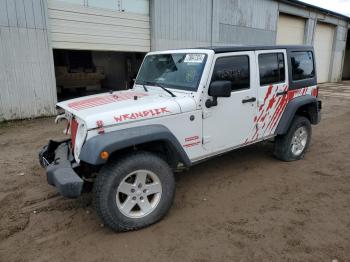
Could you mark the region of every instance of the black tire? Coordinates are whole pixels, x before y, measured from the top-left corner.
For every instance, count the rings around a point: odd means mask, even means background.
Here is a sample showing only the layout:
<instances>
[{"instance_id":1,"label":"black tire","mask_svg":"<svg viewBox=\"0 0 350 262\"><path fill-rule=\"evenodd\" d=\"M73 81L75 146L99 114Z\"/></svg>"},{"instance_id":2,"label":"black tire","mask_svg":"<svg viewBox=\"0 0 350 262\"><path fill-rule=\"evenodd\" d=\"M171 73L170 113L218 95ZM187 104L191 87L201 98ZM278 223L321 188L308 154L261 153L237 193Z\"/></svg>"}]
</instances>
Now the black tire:
<instances>
[{"instance_id":1,"label":"black tire","mask_svg":"<svg viewBox=\"0 0 350 262\"><path fill-rule=\"evenodd\" d=\"M277 136L275 140L274 152L274 156L279 159L285 161L293 161L298 160L303 158L307 150L310 143L312 131L310 121L305 117L296 115L287 133L284 135ZM307 133L307 137L306 144L302 151L298 154L294 154L292 151L292 140L295 133L300 127L304 127Z\"/></svg>"},{"instance_id":2,"label":"black tire","mask_svg":"<svg viewBox=\"0 0 350 262\"><path fill-rule=\"evenodd\" d=\"M137 152L125 156L121 159L107 163L101 170L94 183L95 206L98 214L101 218L106 226L118 232L136 230L150 225L157 222L167 213L171 206L174 198L175 190L175 183L173 174L170 168L166 162L154 154L147 152ZM131 173L138 170L145 170L153 172L159 179L162 188L162 192L158 203L152 212L140 218L132 218L125 215L118 209L116 198L119 184Z\"/></svg>"},{"instance_id":3,"label":"black tire","mask_svg":"<svg viewBox=\"0 0 350 262\"><path fill-rule=\"evenodd\" d=\"M46 165L48 164L44 163L44 161L43 157L47 158L47 148L48 146L47 145L43 147L38 154L39 160L39 164L40 162L41 167L46 168Z\"/></svg>"}]
</instances>

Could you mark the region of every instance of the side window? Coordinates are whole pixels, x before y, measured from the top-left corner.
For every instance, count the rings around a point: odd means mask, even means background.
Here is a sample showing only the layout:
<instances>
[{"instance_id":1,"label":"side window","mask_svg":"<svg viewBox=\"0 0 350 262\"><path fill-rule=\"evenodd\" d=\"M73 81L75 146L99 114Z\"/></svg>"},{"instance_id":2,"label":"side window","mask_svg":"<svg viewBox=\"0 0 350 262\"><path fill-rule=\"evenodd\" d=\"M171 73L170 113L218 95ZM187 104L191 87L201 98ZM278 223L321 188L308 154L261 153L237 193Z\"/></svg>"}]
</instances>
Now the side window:
<instances>
[{"instance_id":1,"label":"side window","mask_svg":"<svg viewBox=\"0 0 350 262\"><path fill-rule=\"evenodd\" d=\"M264 54L260 54L258 57L259 68L260 80L260 86L277 83L284 82L285 78L285 66L284 57L283 53L268 53Z\"/></svg>"},{"instance_id":2,"label":"side window","mask_svg":"<svg viewBox=\"0 0 350 262\"><path fill-rule=\"evenodd\" d=\"M315 75L313 56L312 52L310 51L299 51L295 52L292 52L291 55L292 75L292 79L295 80L300 80L313 78Z\"/></svg>"},{"instance_id":3,"label":"side window","mask_svg":"<svg viewBox=\"0 0 350 262\"><path fill-rule=\"evenodd\" d=\"M244 89L249 89L250 85L250 74L249 57L246 55L242 55L240 56L236 56L217 58L213 73L212 79L211 81L223 80L232 81L232 91Z\"/></svg>"}]
</instances>

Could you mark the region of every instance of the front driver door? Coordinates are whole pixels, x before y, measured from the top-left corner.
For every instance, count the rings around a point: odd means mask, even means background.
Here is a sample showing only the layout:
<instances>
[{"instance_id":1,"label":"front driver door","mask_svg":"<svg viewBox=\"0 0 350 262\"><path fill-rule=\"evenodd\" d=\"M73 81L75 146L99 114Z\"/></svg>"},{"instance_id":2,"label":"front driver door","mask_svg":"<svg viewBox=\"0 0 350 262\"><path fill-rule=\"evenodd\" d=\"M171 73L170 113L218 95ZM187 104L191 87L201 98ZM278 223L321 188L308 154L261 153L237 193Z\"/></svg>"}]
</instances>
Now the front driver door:
<instances>
[{"instance_id":1,"label":"front driver door","mask_svg":"<svg viewBox=\"0 0 350 262\"><path fill-rule=\"evenodd\" d=\"M209 108L203 107L203 145L209 154L227 150L245 144L250 133L255 132L256 126L254 121L256 116L257 108L257 103L256 66L255 52L249 51L245 52L239 52L219 54L215 56L215 63L212 71L212 75L206 89L206 93L211 82L218 80L227 80L232 82L232 88L231 97L225 98L218 98L218 105Z\"/></svg>"}]
</instances>

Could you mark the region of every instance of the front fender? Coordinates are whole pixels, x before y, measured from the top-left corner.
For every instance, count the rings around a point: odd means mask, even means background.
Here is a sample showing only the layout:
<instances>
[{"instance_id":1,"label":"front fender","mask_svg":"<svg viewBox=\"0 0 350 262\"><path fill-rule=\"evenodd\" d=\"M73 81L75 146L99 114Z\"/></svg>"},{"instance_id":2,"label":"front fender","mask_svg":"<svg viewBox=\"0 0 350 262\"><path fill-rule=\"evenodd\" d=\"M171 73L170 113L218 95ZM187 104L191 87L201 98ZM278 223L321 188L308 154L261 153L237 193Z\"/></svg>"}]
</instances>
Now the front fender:
<instances>
[{"instance_id":1,"label":"front fender","mask_svg":"<svg viewBox=\"0 0 350 262\"><path fill-rule=\"evenodd\" d=\"M191 165L191 162L186 153L179 142L169 129L161 125L148 125L146 126L142 126L129 128L110 132L93 137L85 142L81 150L79 158L80 160L93 165L98 165L106 163L108 161L101 158L99 154L103 151L107 151L110 154L119 150L132 146L134 146L149 142L160 141L164 141L171 145L180 159L187 167Z\"/></svg>"}]
</instances>

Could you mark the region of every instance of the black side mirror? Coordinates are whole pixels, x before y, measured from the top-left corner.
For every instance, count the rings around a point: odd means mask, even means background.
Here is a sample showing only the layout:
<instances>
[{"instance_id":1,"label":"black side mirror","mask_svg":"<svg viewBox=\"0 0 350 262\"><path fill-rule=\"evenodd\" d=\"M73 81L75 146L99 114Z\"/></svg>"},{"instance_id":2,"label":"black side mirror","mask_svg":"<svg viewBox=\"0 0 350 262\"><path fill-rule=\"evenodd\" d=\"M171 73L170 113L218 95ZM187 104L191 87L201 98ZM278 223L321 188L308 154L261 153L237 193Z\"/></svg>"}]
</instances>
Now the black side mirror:
<instances>
[{"instance_id":1,"label":"black side mirror","mask_svg":"<svg viewBox=\"0 0 350 262\"><path fill-rule=\"evenodd\" d=\"M208 99L206 102L206 107L209 108L213 106L217 106L217 97L229 97L231 96L232 86L232 82L230 81L218 80L220 81L215 81L210 84L208 94L213 97L213 100Z\"/></svg>"}]
</instances>

